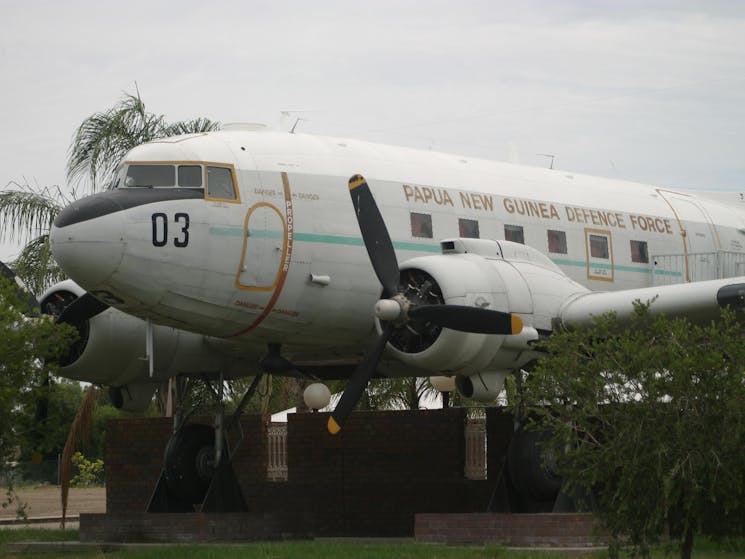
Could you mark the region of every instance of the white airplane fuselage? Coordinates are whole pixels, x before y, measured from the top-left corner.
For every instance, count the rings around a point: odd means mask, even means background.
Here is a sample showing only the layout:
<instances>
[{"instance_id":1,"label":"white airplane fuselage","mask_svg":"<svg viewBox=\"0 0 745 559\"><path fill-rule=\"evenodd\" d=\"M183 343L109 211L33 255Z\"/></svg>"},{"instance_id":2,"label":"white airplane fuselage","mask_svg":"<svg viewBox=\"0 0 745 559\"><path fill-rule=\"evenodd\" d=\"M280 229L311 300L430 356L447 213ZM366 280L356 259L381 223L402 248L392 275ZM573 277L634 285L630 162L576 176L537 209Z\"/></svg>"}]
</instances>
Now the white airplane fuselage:
<instances>
[{"instance_id":1,"label":"white airplane fuselage","mask_svg":"<svg viewBox=\"0 0 745 559\"><path fill-rule=\"evenodd\" d=\"M400 263L421 255L441 254L441 239L473 236L521 241L549 257L569 278L591 289L604 291L649 287L656 276L681 283L690 280L704 253L745 253L745 210L666 189L539 168L531 168L433 152L386 146L351 140L264 131L227 131L167 139L139 146L129 153L117 176L116 196L105 203L112 206L77 222L74 217L53 229L53 247L69 274L87 290L118 309L153 322L207 335L234 340L261 353L269 342L280 343L294 355L343 356L359 352L374 331L373 308L382 290L370 264L349 197L348 179L357 172L365 176L389 230ZM175 166L176 174L201 174L201 186L126 185L129 167L141 165ZM681 254L684 266L673 270L653 256ZM185 193L171 200L169 192Z\"/></svg>"}]
</instances>

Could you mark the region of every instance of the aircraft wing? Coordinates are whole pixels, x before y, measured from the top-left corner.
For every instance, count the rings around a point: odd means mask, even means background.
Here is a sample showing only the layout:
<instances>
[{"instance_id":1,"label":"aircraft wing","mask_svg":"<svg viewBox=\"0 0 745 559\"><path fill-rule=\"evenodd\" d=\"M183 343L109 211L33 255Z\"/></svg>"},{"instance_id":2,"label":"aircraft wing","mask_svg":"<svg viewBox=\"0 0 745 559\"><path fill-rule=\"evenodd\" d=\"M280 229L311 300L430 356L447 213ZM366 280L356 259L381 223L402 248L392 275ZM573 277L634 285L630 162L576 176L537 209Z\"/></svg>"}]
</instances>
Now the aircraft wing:
<instances>
[{"instance_id":1,"label":"aircraft wing","mask_svg":"<svg viewBox=\"0 0 745 559\"><path fill-rule=\"evenodd\" d=\"M567 300L562 306L555 322L564 327L588 325L594 317L613 311L621 321L630 317L634 311L634 302L650 303L650 313L655 314L664 314L671 317L685 317L697 322L706 322L717 318L723 306L745 311L745 276L724 279L608 292L589 292L575 295Z\"/></svg>"}]
</instances>

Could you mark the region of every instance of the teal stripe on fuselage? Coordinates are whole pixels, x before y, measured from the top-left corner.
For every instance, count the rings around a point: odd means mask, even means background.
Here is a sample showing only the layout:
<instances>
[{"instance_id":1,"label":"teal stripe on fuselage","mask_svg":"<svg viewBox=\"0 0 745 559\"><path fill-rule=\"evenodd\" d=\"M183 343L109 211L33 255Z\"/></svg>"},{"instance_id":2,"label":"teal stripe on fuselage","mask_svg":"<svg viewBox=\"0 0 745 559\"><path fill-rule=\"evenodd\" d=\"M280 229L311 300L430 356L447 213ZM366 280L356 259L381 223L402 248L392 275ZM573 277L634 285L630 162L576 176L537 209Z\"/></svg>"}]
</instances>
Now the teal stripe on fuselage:
<instances>
[{"instance_id":1,"label":"teal stripe on fuselage","mask_svg":"<svg viewBox=\"0 0 745 559\"><path fill-rule=\"evenodd\" d=\"M305 242L325 244L353 246L365 246L361 237L353 237L295 232L293 238L295 242ZM434 244L416 243L412 242L393 241L394 248L407 251L441 253L440 243ZM238 237L242 238L244 234L243 229L226 227L210 227L209 234L217 236ZM283 238L283 231L270 231L249 229L249 237L254 238L274 238L279 239Z\"/></svg>"},{"instance_id":2,"label":"teal stripe on fuselage","mask_svg":"<svg viewBox=\"0 0 745 559\"><path fill-rule=\"evenodd\" d=\"M295 242L306 242L335 245L358 246L365 246L361 237L354 237L296 232L293 237ZM593 263L592 266L601 269L614 269L618 271L649 274L682 277L682 272L669 271L657 269L653 270L648 267L638 267ZM394 249L418 252L442 253L439 243L431 244L397 241L393 241ZM244 234L243 229L232 227L213 227L209 229L210 235L242 238ZM249 232L249 237L256 238L266 238L279 239L283 238L283 231L251 230ZM587 262L583 261L555 258L551 260L559 266L576 267L587 267Z\"/></svg>"},{"instance_id":3,"label":"teal stripe on fuselage","mask_svg":"<svg viewBox=\"0 0 745 559\"><path fill-rule=\"evenodd\" d=\"M601 263L592 263L591 266L600 269L612 269L619 271L638 273L661 275L667 276L682 277L682 272L654 269L647 267L638 267L619 265L613 265ZM559 266L580 267L584 268L588 265L586 261L569 260L567 259L553 258L552 261Z\"/></svg>"}]
</instances>

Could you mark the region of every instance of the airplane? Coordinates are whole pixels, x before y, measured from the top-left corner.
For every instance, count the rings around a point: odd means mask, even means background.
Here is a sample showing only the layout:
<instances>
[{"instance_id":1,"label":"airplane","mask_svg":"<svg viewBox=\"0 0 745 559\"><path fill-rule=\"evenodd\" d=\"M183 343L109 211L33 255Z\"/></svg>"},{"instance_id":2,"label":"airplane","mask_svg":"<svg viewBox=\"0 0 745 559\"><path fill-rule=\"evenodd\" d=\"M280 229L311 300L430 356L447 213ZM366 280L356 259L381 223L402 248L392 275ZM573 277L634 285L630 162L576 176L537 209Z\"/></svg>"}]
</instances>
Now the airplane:
<instances>
[{"instance_id":1,"label":"airplane","mask_svg":"<svg viewBox=\"0 0 745 559\"><path fill-rule=\"evenodd\" d=\"M506 375L527 367L540 356L534 345L557 329L589 324L595 316L614 310L621 321L633 312L635 301L652 301L651 312L706 321L716 319L722 307L745 308L745 204L727 204L666 188L354 140L274 131L257 125L226 125L221 131L165 138L136 147L126 155L106 190L72 203L56 217L50 236L54 257L71 279L42 294L41 308L78 327L83 335L62 368L63 375L112 387L112 398L126 410L146 407L158 383L176 375L205 375L222 380L264 372L349 381L328 423L329 433L339 433L372 376L450 376L464 397L492 402L502 390ZM220 434L209 442L219 447Z\"/></svg>"}]
</instances>

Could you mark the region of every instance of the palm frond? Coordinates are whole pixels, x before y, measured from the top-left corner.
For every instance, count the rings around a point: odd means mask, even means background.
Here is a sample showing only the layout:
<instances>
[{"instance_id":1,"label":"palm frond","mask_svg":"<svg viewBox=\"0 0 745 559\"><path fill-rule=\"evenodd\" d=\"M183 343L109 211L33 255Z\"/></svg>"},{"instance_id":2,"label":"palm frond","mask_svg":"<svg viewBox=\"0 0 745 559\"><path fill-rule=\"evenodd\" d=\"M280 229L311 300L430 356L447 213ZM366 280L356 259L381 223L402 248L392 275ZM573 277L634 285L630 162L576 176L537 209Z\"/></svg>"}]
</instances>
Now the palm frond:
<instances>
[{"instance_id":1,"label":"palm frond","mask_svg":"<svg viewBox=\"0 0 745 559\"><path fill-rule=\"evenodd\" d=\"M137 95L126 94L123 100L106 111L95 113L83 121L74 136L69 151L67 167L67 179L72 182L80 181L85 178L89 179L92 191L96 191L108 181L127 152L138 145L154 139L163 125L163 117L148 113L138 93Z\"/></svg>"},{"instance_id":2,"label":"palm frond","mask_svg":"<svg viewBox=\"0 0 745 559\"><path fill-rule=\"evenodd\" d=\"M48 233L38 237L25 245L17 259L11 265L14 271L26 284L33 293L38 295L53 284L63 280L67 277L63 270L57 264L52 255Z\"/></svg>"},{"instance_id":3,"label":"palm frond","mask_svg":"<svg viewBox=\"0 0 745 559\"><path fill-rule=\"evenodd\" d=\"M61 458L60 471L61 500L62 508L62 526L64 530L68 501L69 488L72 475L72 457L78 446L82 444L88 444L93 422L93 414L95 410L98 390L95 386L91 386L87 391L79 407L71 425Z\"/></svg>"},{"instance_id":4,"label":"palm frond","mask_svg":"<svg viewBox=\"0 0 745 559\"><path fill-rule=\"evenodd\" d=\"M201 118L173 123L167 123L162 115L157 115L147 111L137 89L135 95L125 93L123 99L113 107L105 111L95 113L83 121L74 136L69 150L67 168L67 177L70 182L77 182L87 179L93 193L109 181L127 152L138 145L160 138L183 134L211 131L220 128L220 123Z\"/></svg>"},{"instance_id":5,"label":"palm frond","mask_svg":"<svg viewBox=\"0 0 745 559\"><path fill-rule=\"evenodd\" d=\"M184 134L207 132L221 129L221 123L205 118L197 118L189 121L180 121L173 123L165 123L159 133L159 137L167 137Z\"/></svg>"},{"instance_id":6,"label":"palm frond","mask_svg":"<svg viewBox=\"0 0 745 559\"><path fill-rule=\"evenodd\" d=\"M15 182L10 182L0 194L0 241L7 240L25 242L47 233L50 229L55 217L69 201L58 187L45 187L41 188Z\"/></svg>"}]
</instances>

